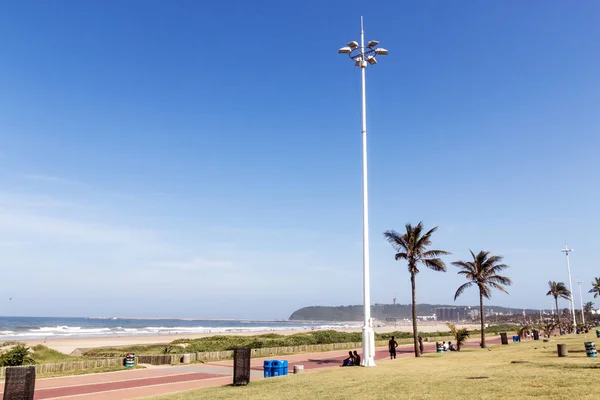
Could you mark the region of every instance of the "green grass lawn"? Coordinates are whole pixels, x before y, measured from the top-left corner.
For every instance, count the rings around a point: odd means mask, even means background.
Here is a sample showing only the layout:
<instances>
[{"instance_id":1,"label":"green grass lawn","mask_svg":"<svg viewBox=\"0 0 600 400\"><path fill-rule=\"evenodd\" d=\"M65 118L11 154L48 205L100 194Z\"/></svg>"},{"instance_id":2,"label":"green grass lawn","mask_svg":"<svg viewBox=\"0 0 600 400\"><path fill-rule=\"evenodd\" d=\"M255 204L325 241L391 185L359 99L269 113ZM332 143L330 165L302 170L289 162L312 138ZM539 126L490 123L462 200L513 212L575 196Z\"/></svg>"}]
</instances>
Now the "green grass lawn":
<instances>
[{"instance_id":1,"label":"green grass lawn","mask_svg":"<svg viewBox=\"0 0 600 400\"><path fill-rule=\"evenodd\" d=\"M248 387L221 387L204 389L153 398L159 400L224 399L238 398L249 399L308 399L312 398L341 399L473 399L541 398L548 399L597 399L597 384L600 380L600 358L586 358L584 341L596 341L595 334L585 335L572 335L551 338L549 342L529 340L525 342L492 346L488 349L469 349L458 352L449 352L442 355L428 354L420 358L408 358L380 361L376 368L334 368L297 375L252 382ZM557 358L557 343L568 343L569 357Z\"/></svg>"}]
</instances>

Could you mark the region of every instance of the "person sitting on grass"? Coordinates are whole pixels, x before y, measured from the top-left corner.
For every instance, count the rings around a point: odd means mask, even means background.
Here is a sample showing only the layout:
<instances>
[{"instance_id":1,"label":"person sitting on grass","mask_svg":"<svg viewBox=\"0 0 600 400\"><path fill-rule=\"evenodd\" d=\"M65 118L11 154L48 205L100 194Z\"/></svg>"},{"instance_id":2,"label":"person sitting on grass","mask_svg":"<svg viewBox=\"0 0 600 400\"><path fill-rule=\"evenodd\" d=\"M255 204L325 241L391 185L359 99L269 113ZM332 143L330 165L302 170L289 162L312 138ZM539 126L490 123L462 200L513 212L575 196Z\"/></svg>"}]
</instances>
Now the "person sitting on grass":
<instances>
[{"instance_id":1,"label":"person sitting on grass","mask_svg":"<svg viewBox=\"0 0 600 400\"><path fill-rule=\"evenodd\" d=\"M454 345L449 341L448 344L448 349L451 351L456 351L456 349Z\"/></svg>"},{"instance_id":2,"label":"person sitting on grass","mask_svg":"<svg viewBox=\"0 0 600 400\"><path fill-rule=\"evenodd\" d=\"M353 358L354 358L353 362L355 366L360 366L361 364L361 358L359 354L358 354L356 350L352 353L354 354Z\"/></svg>"},{"instance_id":3,"label":"person sitting on grass","mask_svg":"<svg viewBox=\"0 0 600 400\"><path fill-rule=\"evenodd\" d=\"M354 364L354 357L352 351L349 351L349 357L343 360L343 364L342 365L343 367L348 366L353 366Z\"/></svg>"},{"instance_id":4,"label":"person sitting on grass","mask_svg":"<svg viewBox=\"0 0 600 400\"><path fill-rule=\"evenodd\" d=\"M449 346L448 343L447 343L444 341L442 346L444 351L448 351L449 350Z\"/></svg>"}]
</instances>

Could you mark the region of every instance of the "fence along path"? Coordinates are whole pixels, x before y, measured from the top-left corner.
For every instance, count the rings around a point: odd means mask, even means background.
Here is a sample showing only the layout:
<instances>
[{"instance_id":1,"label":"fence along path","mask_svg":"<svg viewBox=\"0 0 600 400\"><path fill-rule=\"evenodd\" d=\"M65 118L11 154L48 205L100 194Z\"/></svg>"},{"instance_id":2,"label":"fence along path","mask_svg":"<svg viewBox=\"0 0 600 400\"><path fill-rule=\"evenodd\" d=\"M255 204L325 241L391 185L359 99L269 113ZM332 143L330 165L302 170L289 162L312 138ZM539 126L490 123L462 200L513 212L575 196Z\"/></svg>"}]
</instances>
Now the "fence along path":
<instances>
[{"instance_id":1,"label":"fence along path","mask_svg":"<svg viewBox=\"0 0 600 400\"><path fill-rule=\"evenodd\" d=\"M97 358L85 360L58 363L36 364L35 366L37 374L49 374L61 372L80 371L97 368L106 367L114 367L123 366L124 357L108 357L106 358ZM274 348L259 348L251 349L251 357L264 357L287 354L300 353L311 353L350 349L359 349L363 346L361 342L322 344L276 347ZM136 355L136 363L145 364L158 365L179 364L183 362L183 354L164 354L160 355ZM225 360L233 358L233 350L220 351L191 353L186 354L189 358L190 362L213 361ZM376 347L387 346L388 341L376 341ZM6 367L0 367L0 379L4 379Z\"/></svg>"}]
</instances>

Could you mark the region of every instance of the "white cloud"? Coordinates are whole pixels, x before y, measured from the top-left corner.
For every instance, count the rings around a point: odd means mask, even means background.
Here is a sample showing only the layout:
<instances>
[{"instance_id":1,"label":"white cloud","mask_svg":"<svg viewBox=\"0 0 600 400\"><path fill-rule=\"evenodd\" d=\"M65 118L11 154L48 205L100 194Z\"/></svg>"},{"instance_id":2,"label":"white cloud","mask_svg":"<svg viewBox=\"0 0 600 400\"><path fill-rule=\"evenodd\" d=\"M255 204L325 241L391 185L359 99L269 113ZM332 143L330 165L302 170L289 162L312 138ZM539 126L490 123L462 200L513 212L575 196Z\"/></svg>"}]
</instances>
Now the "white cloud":
<instances>
[{"instance_id":1,"label":"white cloud","mask_svg":"<svg viewBox=\"0 0 600 400\"><path fill-rule=\"evenodd\" d=\"M18 233L33 236L45 236L57 240L80 242L113 243L126 243L155 240L156 232L149 230L116 225L82 222L66 218L48 217L17 210L0 209L0 232L9 233Z\"/></svg>"},{"instance_id":2,"label":"white cloud","mask_svg":"<svg viewBox=\"0 0 600 400\"><path fill-rule=\"evenodd\" d=\"M68 178L50 175L38 174L24 174L23 177L27 180L37 183L47 184L57 186L69 187L69 189L85 193L93 193L98 196L103 197L111 197L123 200L138 200L138 197L123 192L104 189L84 182L73 180Z\"/></svg>"},{"instance_id":3,"label":"white cloud","mask_svg":"<svg viewBox=\"0 0 600 400\"><path fill-rule=\"evenodd\" d=\"M154 267L172 269L177 269L187 271L205 270L214 271L231 271L234 265L233 261L229 260L212 260L199 257L195 257L190 259L182 261L165 261L153 262L149 264L150 267Z\"/></svg>"},{"instance_id":4,"label":"white cloud","mask_svg":"<svg viewBox=\"0 0 600 400\"><path fill-rule=\"evenodd\" d=\"M45 195L32 195L24 194L4 193L0 193L0 206L23 209L24 208L30 209L51 208L81 208L84 206L77 202L61 200L51 196Z\"/></svg>"},{"instance_id":5,"label":"white cloud","mask_svg":"<svg viewBox=\"0 0 600 400\"><path fill-rule=\"evenodd\" d=\"M10 282L28 280L28 287L44 298L57 291L67 293L73 298L83 298L99 291L108 297L121 296L131 299L142 297L151 291L160 292L165 283L172 282L191 299L196 295L222 300L232 290L256 299L276 288L277 294L310 293L322 290L341 275L341 270L328 269L329 260L320 260L316 270L311 268L320 253L313 246L322 242L320 233L288 227L281 228L214 228L187 226L174 229L172 225L159 225L164 218L150 218L146 215L136 213L137 207L129 207L120 202L106 201L112 194L92 186L57 177L41 175L27 175L29 181L49 183L18 186L19 191L4 190L0 195L0 262L0 268L6 279L0 285L0 291L11 289ZM140 199L148 203L157 199L158 195L150 192L150 198ZM126 292L117 282L131 283ZM23 309L22 313L35 314L38 309ZM322 274L322 280L315 282L314 273ZM89 300L89 307L111 307L98 305ZM174 304L178 301L168 296L165 301Z\"/></svg>"},{"instance_id":6,"label":"white cloud","mask_svg":"<svg viewBox=\"0 0 600 400\"><path fill-rule=\"evenodd\" d=\"M84 186L88 186L86 184L72 180L60 177L48 175L38 174L24 174L23 177L28 180L47 183L67 185Z\"/></svg>"},{"instance_id":7,"label":"white cloud","mask_svg":"<svg viewBox=\"0 0 600 400\"><path fill-rule=\"evenodd\" d=\"M29 242L23 241L0 241L0 247L7 248L16 248L26 246L30 243Z\"/></svg>"}]
</instances>

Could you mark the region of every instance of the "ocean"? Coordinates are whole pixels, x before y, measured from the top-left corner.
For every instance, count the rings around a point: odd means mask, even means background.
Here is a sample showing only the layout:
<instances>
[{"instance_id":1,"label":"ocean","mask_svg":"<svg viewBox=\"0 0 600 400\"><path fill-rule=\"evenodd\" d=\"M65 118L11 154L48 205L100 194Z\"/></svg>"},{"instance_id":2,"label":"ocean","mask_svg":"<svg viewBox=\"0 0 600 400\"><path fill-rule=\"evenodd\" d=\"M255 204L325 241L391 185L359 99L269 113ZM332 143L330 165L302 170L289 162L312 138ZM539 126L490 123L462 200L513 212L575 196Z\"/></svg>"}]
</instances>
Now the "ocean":
<instances>
[{"instance_id":1,"label":"ocean","mask_svg":"<svg viewBox=\"0 0 600 400\"><path fill-rule=\"evenodd\" d=\"M43 339L85 337L148 336L178 334L222 334L244 332L295 330L302 331L317 329L331 329L356 326L333 322L277 321L225 320L160 319L105 318L101 317L73 318L39 317L0 317L0 341L36 339Z\"/></svg>"}]
</instances>

